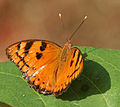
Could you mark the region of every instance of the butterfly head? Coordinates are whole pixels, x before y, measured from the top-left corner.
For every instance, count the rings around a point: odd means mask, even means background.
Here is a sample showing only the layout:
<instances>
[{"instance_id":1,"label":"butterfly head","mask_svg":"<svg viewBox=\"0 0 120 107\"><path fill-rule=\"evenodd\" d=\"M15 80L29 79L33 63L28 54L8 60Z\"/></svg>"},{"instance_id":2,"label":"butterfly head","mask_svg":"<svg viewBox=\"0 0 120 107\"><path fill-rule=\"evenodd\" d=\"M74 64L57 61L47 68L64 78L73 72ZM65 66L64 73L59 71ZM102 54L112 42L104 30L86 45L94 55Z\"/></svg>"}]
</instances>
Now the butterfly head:
<instances>
[{"instance_id":1,"label":"butterfly head","mask_svg":"<svg viewBox=\"0 0 120 107\"><path fill-rule=\"evenodd\" d=\"M71 43L72 42L68 41L64 44L64 48L68 48L71 49Z\"/></svg>"}]
</instances>

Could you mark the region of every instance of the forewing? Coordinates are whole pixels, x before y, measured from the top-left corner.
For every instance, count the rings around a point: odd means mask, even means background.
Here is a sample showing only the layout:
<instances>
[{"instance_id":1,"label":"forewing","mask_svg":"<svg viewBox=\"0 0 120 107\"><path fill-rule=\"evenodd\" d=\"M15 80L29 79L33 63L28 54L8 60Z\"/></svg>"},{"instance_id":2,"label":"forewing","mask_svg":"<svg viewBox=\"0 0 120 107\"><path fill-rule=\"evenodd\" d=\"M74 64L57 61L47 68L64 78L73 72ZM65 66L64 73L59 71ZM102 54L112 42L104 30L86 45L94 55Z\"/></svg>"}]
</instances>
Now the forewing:
<instances>
[{"instance_id":1,"label":"forewing","mask_svg":"<svg viewBox=\"0 0 120 107\"><path fill-rule=\"evenodd\" d=\"M24 78L28 77L28 83L29 83L31 87L33 87L38 91L44 94L48 94L52 92L53 87L54 83L54 72L58 64L58 61L57 61L59 54L62 48L54 43L48 41L40 40L27 40L25 41L21 41L14 44L10 46L6 49L6 54L7 54L9 59L13 61L15 63L22 73Z\"/></svg>"},{"instance_id":2,"label":"forewing","mask_svg":"<svg viewBox=\"0 0 120 107\"><path fill-rule=\"evenodd\" d=\"M83 68L83 60L81 51L77 48L72 48L70 53L65 64L64 69L62 72L61 69L58 69L57 76L57 80L53 93L56 97L57 96L61 94L68 88L72 81L73 80L78 77L81 72L82 72Z\"/></svg>"}]
</instances>

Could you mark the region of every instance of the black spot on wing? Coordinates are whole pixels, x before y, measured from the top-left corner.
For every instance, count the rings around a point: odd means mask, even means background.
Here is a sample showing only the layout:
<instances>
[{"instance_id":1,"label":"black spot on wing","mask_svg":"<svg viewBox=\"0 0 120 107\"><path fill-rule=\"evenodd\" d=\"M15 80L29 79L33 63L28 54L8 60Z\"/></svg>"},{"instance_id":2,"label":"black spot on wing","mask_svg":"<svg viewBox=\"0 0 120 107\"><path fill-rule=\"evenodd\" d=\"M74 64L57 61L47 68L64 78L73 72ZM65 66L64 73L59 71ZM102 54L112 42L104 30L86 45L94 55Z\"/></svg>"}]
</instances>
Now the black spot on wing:
<instances>
[{"instance_id":1,"label":"black spot on wing","mask_svg":"<svg viewBox=\"0 0 120 107\"><path fill-rule=\"evenodd\" d=\"M24 60L23 57L21 57L18 53L17 51L16 54L21 60L22 62Z\"/></svg>"},{"instance_id":2,"label":"black spot on wing","mask_svg":"<svg viewBox=\"0 0 120 107\"><path fill-rule=\"evenodd\" d=\"M75 56L75 54L77 50L76 48L73 54L73 59Z\"/></svg>"},{"instance_id":3,"label":"black spot on wing","mask_svg":"<svg viewBox=\"0 0 120 107\"><path fill-rule=\"evenodd\" d=\"M23 61L24 65L26 65L28 68L29 66L29 65L25 63L27 62Z\"/></svg>"},{"instance_id":4,"label":"black spot on wing","mask_svg":"<svg viewBox=\"0 0 120 107\"><path fill-rule=\"evenodd\" d=\"M32 88L36 91L42 94L46 94L45 95L53 93L51 92L53 91L49 91L44 88L41 88L40 85L35 85L33 80L33 82L31 82L28 77L28 82L31 88Z\"/></svg>"},{"instance_id":5,"label":"black spot on wing","mask_svg":"<svg viewBox=\"0 0 120 107\"><path fill-rule=\"evenodd\" d=\"M76 70L69 76L72 77L74 73L78 71L80 67L76 69Z\"/></svg>"},{"instance_id":6,"label":"black spot on wing","mask_svg":"<svg viewBox=\"0 0 120 107\"><path fill-rule=\"evenodd\" d=\"M30 66L27 64L26 63L24 60L24 58L19 55L17 51L16 54L21 60L15 65L18 65L20 61L23 61L24 65L26 65L28 67Z\"/></svg>"},{"instance_id":7,"label":"black spot on wing","mask_svg":"<svg viewBox=\"0 0 120 107\"><path fill-rule=\"evenodd\" d=\"M25 47L25 54L27 55L29 50L33 44L34 41L28 41Z\"/></svg>"},{"instance_id":8,"label":"black spot on wing","mask_svg":"<svg viewBox=\"0 0 120 107\"><path fill-rule=\"evenodd\" d=\"M36 58L39 59L42 57L42 53L37 52L36 54Z\"/></svg>"},{"instance_id":9,"label":"black spot on wing","mask_svg":"<svg viewBox=\"0 0 120 107\"><path fill-rule=\"evenodd\" d=\"M81 53L79 49L77 60L75 66L77 66L80 56Z\"/></svg>"},{"instance_id":10,"label":"black spot on wing","mask_svg":"<svg viewBox=\"0 0 120 107\"><path fill-rule=\"evenodd\" d=\"M73 62L73 60L71 60L70 67L72 66Z\"/></svg>"},{"instance_id":11,"label":"black spot on wing","mask_svg":"<svg viewBox=\"0 0 120 107\"><path fill-rule=\"evenodd\" d=\"M47 43L46 43L42 41L42 45L40 46L40 50L43 51L44 51L47 46Z\"/></svg>"},{"instance_id":12,"label":"black spot on wing","mask_svg":"<svg viewBox=\"0 0 120 107\"><path fill-rule=\"evenodd\" d=\"M17 50L21 49L20 48L21 41L17 46Z\"/></svg>"},{"instance_id":13,"label":"black spot on wing","mask_svg":"<svg viewBox=\"0 0 120 107\"><path fill-rule=\"evenodd\" d=\"M28 41L25 47L25 51L26 50L30 49L31 45L32 47L33 41Z\"/></svg>"}]
</instances>

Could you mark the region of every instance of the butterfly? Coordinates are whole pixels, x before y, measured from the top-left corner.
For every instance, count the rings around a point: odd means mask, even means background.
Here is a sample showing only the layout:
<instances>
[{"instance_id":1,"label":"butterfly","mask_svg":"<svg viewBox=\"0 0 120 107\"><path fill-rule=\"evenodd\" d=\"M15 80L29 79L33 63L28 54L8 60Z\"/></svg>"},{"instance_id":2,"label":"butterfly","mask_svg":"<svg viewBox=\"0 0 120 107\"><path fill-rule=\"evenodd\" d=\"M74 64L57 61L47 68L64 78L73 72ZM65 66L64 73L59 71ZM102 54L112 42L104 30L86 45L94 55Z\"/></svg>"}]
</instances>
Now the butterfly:
<instances>
[{"instance_id":1,"label":"butterfly","mask_svg":"<svg viewBox=\"0 0 120 107\"><path fill-rule=\"evenodd\" d=\"M25 40L18 42L11 45L6 49L6 53L9 59L16 64L19 69L22 73L22 77L25 79L28 78L28 82L30 86L30 87L34 88L37 92L44 94L49 94L53 93L54 96L56 96L60 95L67 90L67 89L70 85L72 81L73 80L79 76L83 69L83 57L81 52L77 47L71 48L71 42L68 40L64 45L64 47L62 47L53 42L52 42L45 40Z\"/></svg>"}]
</instances>

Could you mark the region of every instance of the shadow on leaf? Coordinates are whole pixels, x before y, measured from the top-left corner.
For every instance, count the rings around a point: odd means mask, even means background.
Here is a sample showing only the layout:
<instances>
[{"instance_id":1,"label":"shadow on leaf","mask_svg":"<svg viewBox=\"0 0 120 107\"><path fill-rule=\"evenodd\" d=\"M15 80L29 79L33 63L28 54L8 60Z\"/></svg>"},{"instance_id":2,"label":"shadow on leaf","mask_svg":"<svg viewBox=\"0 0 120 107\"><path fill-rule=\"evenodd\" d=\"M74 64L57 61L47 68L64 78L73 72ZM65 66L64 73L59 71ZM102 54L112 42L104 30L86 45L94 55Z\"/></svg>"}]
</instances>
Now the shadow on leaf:
<instances>
[{"instance_id":1,"label":"shadow on leaf","mask_svg":"<svg viewBox=\"0 0 120 107\"><path fill-rule=\"evenodd\" d=\"M12 107L10 105L0 102L0 107Z\"/></svg>"},{"instance_id":2,"label":"shadow on leaf","mask_svg":"<svg viewBox=\"0 0 120 107\"><path fill-rule=\"evenodd\" d=\"M59 99L72 101L75 100L80 100L92 95L105 93L106 91L110 89L111 85L111 82L110 77L108 73L105 69L104 67L103 67L99 64L98 63L91 60L87 60L85 61L84 62L84 69L81 75L75 80L74 80L68 90L60 96L56 97Z\"/></svg>"}]
</instances>

